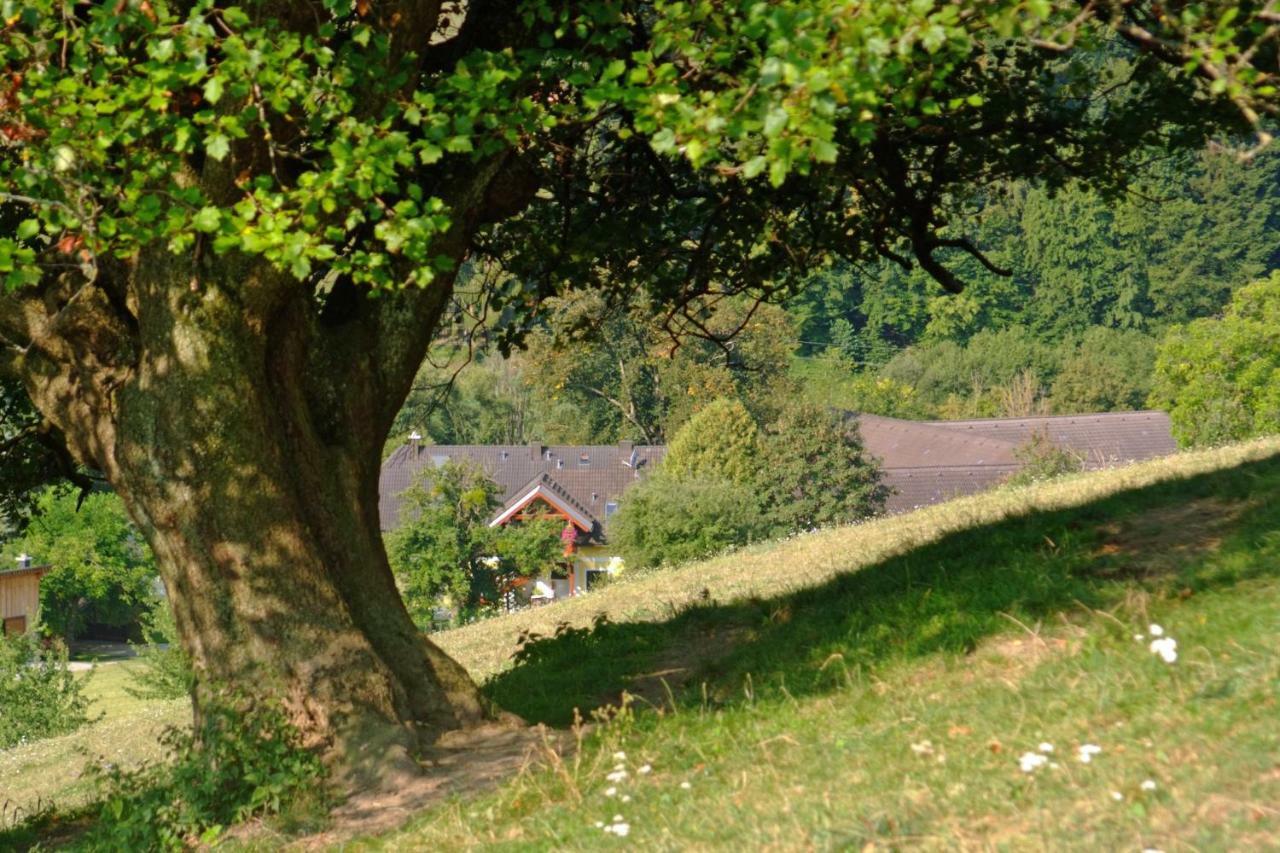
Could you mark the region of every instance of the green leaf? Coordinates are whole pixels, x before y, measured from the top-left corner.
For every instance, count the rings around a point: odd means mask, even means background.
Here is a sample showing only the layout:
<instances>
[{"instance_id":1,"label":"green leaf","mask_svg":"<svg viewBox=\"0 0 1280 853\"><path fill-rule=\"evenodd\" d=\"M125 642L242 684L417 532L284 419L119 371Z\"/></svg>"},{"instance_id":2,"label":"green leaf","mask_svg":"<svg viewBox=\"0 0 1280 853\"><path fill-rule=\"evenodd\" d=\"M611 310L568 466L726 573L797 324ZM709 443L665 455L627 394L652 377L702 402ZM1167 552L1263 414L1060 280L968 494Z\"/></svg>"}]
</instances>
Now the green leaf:
<instances>
[{"instance_id":1,"label":"green leaf","mask_svg":"<svg viewBox=\"0 0 1280 853\"><path fill-rule=\"evenodd\" d=\"M205 99L212 104L216 104L221 99L224 89L224 85L221 76L214 75L209 78L204 85L203 92Z\"/></svg>"},{"instance_id":2,"label":"green leaf","mask_svg":"<svg viewBox=\"0 0 1280 853\"><path fill-rule=\"evenodd\" d=\"M778 106L770 110L766 116L763 125L763 132L766 137L775 137L786 127L789 120L789 115L787 111L784 107Z\"/></svg>"},{"instance_id":3,"label":"green leaf","mask_svg":"<svg viewBox=\"0 0 1280 853\"><path fill-rule=\"evenodd\" d=\"M218 230L221 219L221 214L218 208L210 206L206 206L199 211L192 219L192 226L197 230L206 233L210 233Z\"/></svg>"},{"instance_id":4,"label":"green leaf","mask_svg":"<svg viewBox=\"0 0 1280 853\"><path fill-rule=\"evenodd\" d=\"M767 158L762 155L750 159L743 164L742 169L742 176L747 179L752 179L758 176L764 171L768 164Z\"/></svg>"},{"instance_id":5,"label":"green leaf","mask_svg":"<svg viewBox=\"0 0 1280 853\"><path fill-rule=\"evenodd\" d=\"M222 161L229 154L230 148L229 140L224 134L218 133L212 133L206 139L205 144L205 148L207 155L217 161Z\"/></svg>"},{"instance_id":6,"label":"green leaf","mask_svg":"<svg viewBox=\"0 0 1280 853\"><path fill-rule=\"evenodd\" d=\"M18 226L16 232L17 239L22 240L26 240L35 236L39 233L40 227L39 222L34 219L25 219Z\"/></svg>"}]
</instances>

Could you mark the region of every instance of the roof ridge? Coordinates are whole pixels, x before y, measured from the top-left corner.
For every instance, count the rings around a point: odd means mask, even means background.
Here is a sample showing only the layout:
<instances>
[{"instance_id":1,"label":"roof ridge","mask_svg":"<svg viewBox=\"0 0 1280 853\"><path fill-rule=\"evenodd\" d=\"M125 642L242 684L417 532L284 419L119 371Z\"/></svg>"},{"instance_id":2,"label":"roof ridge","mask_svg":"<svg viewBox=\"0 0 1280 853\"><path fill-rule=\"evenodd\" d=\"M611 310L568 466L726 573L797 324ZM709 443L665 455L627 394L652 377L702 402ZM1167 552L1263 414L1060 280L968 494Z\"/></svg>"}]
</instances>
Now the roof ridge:
<instances>
[{"instance_id":1,"label":"roof ridge","mask_svg":"<svg viewBox=\"0 0 1280 853\"><path fill-rule=\"evenodd\" d=\"M959 424L1000 423L1011 423L1036 420L1043 421L1061 421L1096 418L1107 419L1142 416L1169 416L1166 411L1155 409L1145 410L1064 414L1052 414L1005 417L949 419L943 419L924 421L912 421L916 423L934 425L947 429Z\"/></svg>"},{"instance_id":2,"label":"roof ridge","mask_svg":"<svg viewBox=\"0 0 1280 853\"><path fill-rule=\"evenodd\" d=\"M949 429L939 424L943 422L919 421L876 415L859 413L857 417L860 423L862 419L868 417L881 421L885 421L903 425L904 430L912 430L931 435L944 435L950 440L968 442L978 446L988 446L994 449L1003 449L1016 450L1019 445L1012 441L991 436L982 436L964 435L953 429Z\"/></svg>"}]
</instances>

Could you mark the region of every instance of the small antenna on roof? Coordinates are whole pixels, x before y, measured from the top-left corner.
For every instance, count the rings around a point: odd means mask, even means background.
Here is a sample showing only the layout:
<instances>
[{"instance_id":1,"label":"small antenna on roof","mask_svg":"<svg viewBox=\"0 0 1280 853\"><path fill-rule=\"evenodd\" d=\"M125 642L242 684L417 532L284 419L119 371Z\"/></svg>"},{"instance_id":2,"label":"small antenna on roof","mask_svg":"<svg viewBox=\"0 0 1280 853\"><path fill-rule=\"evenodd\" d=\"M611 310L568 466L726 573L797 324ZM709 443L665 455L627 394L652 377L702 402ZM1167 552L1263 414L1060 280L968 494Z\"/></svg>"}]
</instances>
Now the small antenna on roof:
<instances>
[{"instance_id":1,"label":"small antenna on roof","mask_svg":"<svg viewBox=\"0 0 1280 853\"><path fill-rule=\"evenodd\" d=\"M633 448L628 459L623 461L623 464L631 468L635 469L638 461L638 450Z\"/></svg>"},{"instance_id":2,"label":"small antenna on roof","mask_svg":"<svg viewBox=\"0 0 1280 853\"><path fill-rule=\"evenodd\" d=\"M417 451L423 436L416 430L413 430L408 437L409 441L410 447Z\"/></svg>"}]
</instances>

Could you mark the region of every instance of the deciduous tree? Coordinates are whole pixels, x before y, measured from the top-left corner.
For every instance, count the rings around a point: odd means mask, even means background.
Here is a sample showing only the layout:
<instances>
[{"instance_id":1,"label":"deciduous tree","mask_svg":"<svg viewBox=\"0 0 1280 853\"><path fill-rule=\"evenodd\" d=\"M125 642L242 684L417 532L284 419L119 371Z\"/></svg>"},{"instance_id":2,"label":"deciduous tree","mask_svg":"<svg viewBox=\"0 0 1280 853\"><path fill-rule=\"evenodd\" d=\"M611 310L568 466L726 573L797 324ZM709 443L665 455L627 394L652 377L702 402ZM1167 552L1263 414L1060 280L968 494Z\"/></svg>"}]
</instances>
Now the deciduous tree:
<instances>
[{"instance_id":1,"label":"deciduous tree","mask_svg":"<svg viewBox=\"0 0 1280 853\"><path fill-rule=\"evenodd\" d=\"M1264 7L1213 2L1179 7L1144 2L950 4L829 0L651 2L248 0L241 8L211 0L104 3L5 0L0 6L0 184L4 187L0 249L0 368L21 381L43 422L79 463L104 473L150 541L175 604L175 618L196 672L196 709L221 681L282 701L309 744L329 751L352 785L411 771L417 739L480 723L490 714L464 670L418 633L397 593L378 532L377 475L382 445L450 299L456 269L469 257L485 257L511 272L490 294L501 344L519 340L542 298L569 287L596 287L618 302L644 288L659 309L696 320L696 299L738 291L782 297L801 274L837 254L857 262L879 255L918 265L951 291L962 284L940 253L979 251L941 228L981 200L970 189L1020 177L1056 184L1085 175L1104 188L1122 185L1133 150L1200 142L1211 129L1257 129L1275 110L1275 30ZM1133 54L1133 73L1105 82L1107 50Z\"/></svg>"}]
</instances>

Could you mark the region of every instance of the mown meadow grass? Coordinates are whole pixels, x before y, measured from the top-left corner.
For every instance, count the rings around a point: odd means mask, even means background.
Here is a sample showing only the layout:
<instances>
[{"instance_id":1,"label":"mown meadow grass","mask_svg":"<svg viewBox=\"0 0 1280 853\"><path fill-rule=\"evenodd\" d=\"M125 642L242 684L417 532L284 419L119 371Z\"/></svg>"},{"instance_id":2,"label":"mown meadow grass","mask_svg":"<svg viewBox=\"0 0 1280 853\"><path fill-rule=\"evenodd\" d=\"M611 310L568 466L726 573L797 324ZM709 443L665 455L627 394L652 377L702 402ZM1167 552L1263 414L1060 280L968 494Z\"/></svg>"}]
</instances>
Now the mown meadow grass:
<instances>
[{"instance_id":1,"label":"mown meadow grass","mask_svg":"<svg viewBox=\"0 0 1280 853\"><path fill-rule=\"evenodd\" d=\"M190 702L139 699L128 692L134 685L134 672L143 662L135 660L101 663L79 677L88 679L85 688L92 701L89 710L91 722L76 732L0 751L0 808L3 812L0 829L12 823L14 816L29 815L52 802L62 809L73 808L84 803L93 795L92 786L81 776L87 761L105 761L130 766L164 757L158 737L167 726L190 724Z\"/></svg>"}]
</instances>

